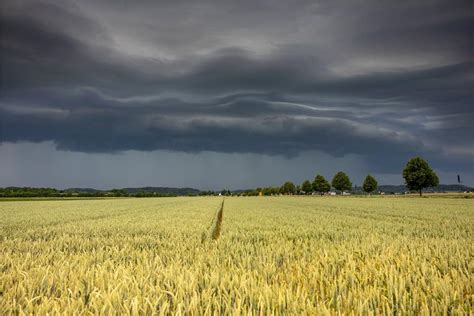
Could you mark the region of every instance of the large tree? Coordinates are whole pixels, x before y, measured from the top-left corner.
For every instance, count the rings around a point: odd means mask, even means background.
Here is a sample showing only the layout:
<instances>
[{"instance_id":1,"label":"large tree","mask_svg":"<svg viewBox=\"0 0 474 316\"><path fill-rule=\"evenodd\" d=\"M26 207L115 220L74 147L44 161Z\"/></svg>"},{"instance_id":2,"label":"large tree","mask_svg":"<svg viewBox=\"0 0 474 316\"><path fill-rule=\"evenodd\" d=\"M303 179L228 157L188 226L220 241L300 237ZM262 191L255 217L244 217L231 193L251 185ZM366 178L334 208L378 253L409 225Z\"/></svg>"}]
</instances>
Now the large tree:
<instances>
[{"instance_id":1,"label":"large tree","mask_svg":"<svg viewBox=\"0 0 474 316\"><path fill-rule=\"evenodd\" d=\"M369 174L365 179L363 183L363 188L365 192L370 194L371 193L377 189L378 184L375 178Z\"/></svg>"},{"instance_id":2,"label":"large tree","mask_svg":"<svg viewBox=\"0 0 474 316\"><path fill-rule=\"evenodd\" d=\"M308 180L307 180L303 182L301 186L302 192L303 190L305 194L310 194L312 191L313 190L311 182Z\"/></svg>"},{"instance_id":3,"label":"large tree","mask_svg":"<svg viewBox=\"0 0 474 316\"><path fill-rule=\"evenodd\" d=\"M321 175L318 174L315 178L312 184L314 190L322 195L323 194L329 192L329 191L331 187L330 183Z\"/></svg>"},{"instance_id":4,"label":"large tree","mask_svg":"<svg viewBox=\"0 0 474 316\"><path fill-rule=\"evenodd\" d=\"M421 197L422 195L422 189L425 188L437 186L439 183L439 179L436 173L434 172L426 161L419 157L414 157L408 161L406 166L403 172L403 176L405 180L406 185L409 190L418 191Z\"/></svg>"},{"instance_id":5,"label":"large tree","mask_svg":"<svg viewBox=\"0 0 474 316\"><path fill-rule=\"evenodd\" d=\"M286 194L294 194L296 190L296 188L293 182L289 181L286 181L281 188L281 193Z\"/></svg>"},{"instance_id":6,"label":"large tree","mask_svg":"<svg viewBox=\"0 0 474 316\"><path fill-rule=\"evenodd\" d=\"M352 184L348 176L344 172L340 171L341 172L336 173L332 181L332 186L337 190L341 191L341 195L343 195L343 192L352 188Z\"/></svg>"}]
</instances>

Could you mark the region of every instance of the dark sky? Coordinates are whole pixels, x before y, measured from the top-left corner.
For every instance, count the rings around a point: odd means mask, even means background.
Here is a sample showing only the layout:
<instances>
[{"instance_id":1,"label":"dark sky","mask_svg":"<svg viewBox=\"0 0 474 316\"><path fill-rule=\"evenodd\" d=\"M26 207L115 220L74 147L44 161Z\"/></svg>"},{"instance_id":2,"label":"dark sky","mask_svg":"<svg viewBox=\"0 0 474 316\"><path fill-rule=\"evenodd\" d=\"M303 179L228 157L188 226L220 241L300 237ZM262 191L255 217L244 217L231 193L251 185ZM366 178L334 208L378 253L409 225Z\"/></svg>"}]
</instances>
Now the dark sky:
<instances>
[{"instance_id":1,"label":"dark sky","mask_svg":"<svg viewBox=\"0 0 474 316\"><path fill-rule=\"evenodd\" d=\"M440 176L442 183L455 183L458 173L468 185L474 185L474 9L472 1L245 1L122 1L118 0L20 1L1 2L0 161L0 185L53 186L60 188L75 186L105 188L129 186L191 186L203 189L240 188L280 184L287 179L299 183L320 173L330 178L338 170L345 170L358 185L369 171L379 178L379 183L402 184L401 170L410 157L419 155L427 159Z\"/></svg>"}]
</instances>

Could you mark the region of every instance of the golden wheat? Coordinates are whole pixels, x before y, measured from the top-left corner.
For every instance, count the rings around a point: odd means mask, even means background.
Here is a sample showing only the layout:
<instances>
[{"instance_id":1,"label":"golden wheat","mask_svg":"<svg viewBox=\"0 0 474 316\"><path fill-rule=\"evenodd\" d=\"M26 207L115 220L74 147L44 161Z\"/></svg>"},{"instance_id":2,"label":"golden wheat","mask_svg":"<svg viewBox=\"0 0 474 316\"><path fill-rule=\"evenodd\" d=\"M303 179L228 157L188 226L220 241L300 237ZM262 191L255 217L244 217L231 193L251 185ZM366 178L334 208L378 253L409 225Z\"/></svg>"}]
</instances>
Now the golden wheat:
<instances>
[{"instance_id":1,"label":"golden wheat","mask_svg":"<svg viewBox=\"0 0 474 316\"><path fill-rule=\"evenodd\" d=\"M0 311L4 314L174 314L390 314L471 314L473 306L473 243L474 201L466 199L451 199L304 197L227 198L225 208L225 227L220 226L220 239L216 242L202 242L202 235L211 236L209 222L223 201L219 197L195 198L129 199L103 200L0 202Z\"/></svg>"}]
</instances>

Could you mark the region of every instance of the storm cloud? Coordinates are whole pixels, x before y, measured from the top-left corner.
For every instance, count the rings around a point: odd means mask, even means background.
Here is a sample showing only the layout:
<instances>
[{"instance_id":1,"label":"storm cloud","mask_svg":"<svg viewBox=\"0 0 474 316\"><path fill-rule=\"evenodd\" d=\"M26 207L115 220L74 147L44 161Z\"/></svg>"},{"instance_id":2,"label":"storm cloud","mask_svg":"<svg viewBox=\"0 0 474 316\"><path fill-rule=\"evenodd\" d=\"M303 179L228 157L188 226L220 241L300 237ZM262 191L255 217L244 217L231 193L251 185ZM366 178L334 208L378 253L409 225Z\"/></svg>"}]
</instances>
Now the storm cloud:
<instances>
[{"instance_id":1,"label":"storm cloud","mask_svg":"<svg viewBox=\"0 0 474 316\"><path fill-rule=\"evenodd\" d=\"M53 143L57 150L91 154L165 150L189 155L204 152L274 156L290 158L316 151L333 157L358 156L376 173L396 173L409 156L420 155L426 157L442 172L459 171L474 174L474 107L474 56L473 51L474 9L470 1L418 1L407 3L387 1L221 1L144 1L139 4L125 1L72 1L7 1L2 4L0 47L0 143L45 142Z\"/></svg>"}]
</instances>

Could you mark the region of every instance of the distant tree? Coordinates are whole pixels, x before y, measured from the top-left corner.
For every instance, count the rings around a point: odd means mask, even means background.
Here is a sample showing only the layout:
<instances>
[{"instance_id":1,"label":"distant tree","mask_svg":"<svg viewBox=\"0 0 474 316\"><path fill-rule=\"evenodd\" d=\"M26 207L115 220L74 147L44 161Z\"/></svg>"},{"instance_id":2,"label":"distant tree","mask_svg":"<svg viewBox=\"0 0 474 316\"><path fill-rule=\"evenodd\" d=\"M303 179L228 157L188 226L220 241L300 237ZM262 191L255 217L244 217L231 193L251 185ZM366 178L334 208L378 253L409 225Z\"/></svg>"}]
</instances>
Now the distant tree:
<instances>
[{"instance_id":1,"label":"distant tree","mask_svg":"<svg viewBox=\"0 0 474 316\"><path fill-rule=\"evenodd\" d=\"M302 192L303 190L305 194L310 194L313 190L311 182L308 180L307 180L303 182L301 186Z\"/></svg>"},{"instance_id":2,"label":"distant tree","mask_svg":"<svg viewBox=\"0 0 474 316\"><path fill-rule=\"evenodd\" d=\"M404 176L406 186L411 190L418 191L420 196L422 196L422 189L425 188L437 186L439 183L439 179L436 173L434 172L426 161L419 157L414 157L408 161L406 166L403 172L403 178Z\"/></svg>"},{"instance_id":3,"label":"distant tree","mask_svg":"<svg viewBox=\"0 0 474 316\"><path fill-rule=\"evenodd\" d=\"M294 194L296 190L296 188L293 182L289 181L288 181L284 183L280 190L281 193L286 194Z\"/></svg>"},{"instance_id":4,"label":"distant tree","mask_svg":"<svg viewBox=\"0 0 474 316\"><path fill-rule=\"evenodd\" d=\"M372 177L369 173L365 179L363 184L363 188L365 192L370 194L371 193L377 189L378 183L374 177Z\"/></svg>"},{"instance_id":5,"label":"distant tree","mask_svg":"<svg viewBox=\"0 0 474 316\"><path fill-rule=\"evenodd\" d=\"M110 195L117 197L123 197L128 196L128 192L126 190L122 189L113 189L111 190L110 191ZM79 195L82 196L90 196L90 194L83 193Z\"/></svg>"},{"instance_id":6,"label":"distant tree","mask_svg":"<svg viewBox=\"0 0 474 316\"><path fill-rule=\"evenodd\" d=\"M296 185L296 194L299 194L297 195L301 194L302 190L301 186L300 185Z\"/></svg>"},{"instance_id":7,"label":"distant tree","mask_svg":"<svg viewBox=\"0 0 474 316\"><path fill-rule=\"evenodd\" d=\"M318 174L315 178L312 184L314 191L318 192L322 195L325 193L329 192L329 191L331 187L330 183L321 175Z\"/></svg>"},{"instance_id":8,"label":"distant tree","mask_svg":"<svg viewBox=\"0 0 474 316\"><path fill-rule=\"evenodd\" d=\"M259 192L259 191L251 189L247 190L242 193L242 195L247 196L258 196Z\"/></svg>"},{"instance_id":9,"label":"distant tree","mask_svg":"<svg viewBox=\"0 0 474 316\"><path fill-rule=\"evenodd\" d=\"M336 173L332 181L332 186L337 190L341 191L342 196L343 192L352 188L352 184L349 178L343 171Z\"/></svg>"}]
</instances>

